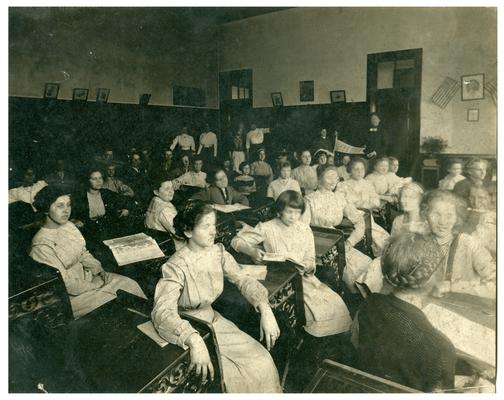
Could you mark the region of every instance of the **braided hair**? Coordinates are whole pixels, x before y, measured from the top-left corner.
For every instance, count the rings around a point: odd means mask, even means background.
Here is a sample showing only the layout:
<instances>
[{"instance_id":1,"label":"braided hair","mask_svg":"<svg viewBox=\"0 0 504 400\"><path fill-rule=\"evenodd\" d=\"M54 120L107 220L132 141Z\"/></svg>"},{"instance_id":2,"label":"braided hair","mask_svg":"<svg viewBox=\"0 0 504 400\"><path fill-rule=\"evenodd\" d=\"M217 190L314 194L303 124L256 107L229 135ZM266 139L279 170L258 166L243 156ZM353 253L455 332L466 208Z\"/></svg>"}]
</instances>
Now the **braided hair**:
<instances>
[{"instance_id":1,"label":"braided hair","mask_svg":"<svg viewBox=\"0 0 504 400\"><path fill-rule=\"evenodd\" d=\"M432 235L424 235L417 233L404 233L391 238L382 255L382 270L384 277L393 287L406 289L411 288L419 288L425 285L434 272L437 270L444 258L441 248Z\"/></svg>"}]
</instances>

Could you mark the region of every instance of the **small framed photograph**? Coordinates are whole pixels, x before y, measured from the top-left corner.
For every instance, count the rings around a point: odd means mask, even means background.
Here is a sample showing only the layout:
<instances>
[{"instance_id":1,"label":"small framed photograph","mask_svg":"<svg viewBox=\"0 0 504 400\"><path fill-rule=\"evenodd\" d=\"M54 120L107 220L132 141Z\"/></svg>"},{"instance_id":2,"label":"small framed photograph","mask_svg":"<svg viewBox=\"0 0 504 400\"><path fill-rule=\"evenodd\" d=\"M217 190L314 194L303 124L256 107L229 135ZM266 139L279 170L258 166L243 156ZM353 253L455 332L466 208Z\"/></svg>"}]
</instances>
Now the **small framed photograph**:
<instances>
[{"instance_id":1,"label":"small framed photograph","mask_svg":"<svg viewBox=\"0 0 504 400\"><path fill-rule=\"evenodd\" d=\"M275 92L271 93L272 102L274 107L279 107L283 106L283 100L281 92Z\"/></svg>"},{"instance_id":2,"label":"small framed photograph","mask_svg":"<svg viewBox=\"0 0 504 400\"><path fill-rule=\"evenodd\" d=\"M44 89L44 98L47 99L57 99L60 85L57 83L46 83Z\"/></svg>"},{"instance_id":3,"label":"small framed photograph","mask_svg":"<svg viewBox=\"0 0 504 400\"><path fill-rule=\"evenodd\" d=\"M478 122L479 120L479 109L476 109L472 108L467 110L467 121L470 122Z\"/></svg>"},{"instance_id":4,"label":"small framed photograph","mask_svg":"<svg viewBox=\"0 0 504 400\"><path fill-rule=\"evenodd\" d=\"M345 90L337 90L335 91L331 91L330 93L330 97L331 103L347 102L346 101L346 97Z\"/></svg>"},{"instance_id":5,"label":"small framed photograph","mask_svg":"<svg viewBox=\"0 0 504 400\"><path fill-rule=\"evenodd\" d=\"M98 87L97 92L96 102L107 102L108 100L110 89L104 88L99 88Z\"/></svg>"},{"instance_id":6,"label":"small framed photograph","mask_svg":"<svg viewBox=\"0 0 504 400\"><path fill-rule=\"evenodd\" d=\"M300 101L305 102L310 101L314 101L314 82L313 80L311 81L300 81Z\"/></svg>"},{"instance_id":7,"label":"small framed photograph","mask_svg":"<svg viewBox=\"0 0 504 400\"><path fill-rule=\"evenodd\" d=\"M84 88L75 88L74 87L73 92L72 100L77 101L87 101L88 97L89 90Z\"/></svg>"},{"instance_id":8,"label":"small framed photograph","mask_svg":"<svg viewBox=\"0 0 504 400\"><path fill-rule=\"evenodd\" d=\"M464 101L484 99L484 74L474 74L472 75L465 75L461 77L461 100Z\"/></svg>"}]
</instances>

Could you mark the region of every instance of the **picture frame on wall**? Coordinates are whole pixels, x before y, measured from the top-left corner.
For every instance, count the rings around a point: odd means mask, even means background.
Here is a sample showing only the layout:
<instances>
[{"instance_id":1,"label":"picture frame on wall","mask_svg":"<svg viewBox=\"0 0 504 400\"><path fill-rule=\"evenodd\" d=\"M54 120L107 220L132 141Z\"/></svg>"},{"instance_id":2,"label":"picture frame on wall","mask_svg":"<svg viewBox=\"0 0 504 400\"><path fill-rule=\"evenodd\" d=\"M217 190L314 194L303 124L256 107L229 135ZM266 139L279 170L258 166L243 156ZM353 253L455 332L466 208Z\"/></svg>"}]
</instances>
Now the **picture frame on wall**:
<instances>
[{"instance_id":1,"label":"picture frame on wall","mask_svg":"<svg viewBox=\"0 0 504 400\"><path fill-rule=\"evenodd\" d=\"M479 109L475 108L471 108L467 110L467 121L470 122L478 122L479 120Z\"/></svg>"},{"instance_id":2,"label":"picture frame on wall","mask_svg":"<svg viewBox=\"0 0 504 400\"><path fill-rule=\"evenodd\" d=\"M106 88L99 88L98 87L97 92L96 102L104 103L108 102L109 92L110 94L110 89Z\"/></svg>"},{"instance_id":3,"label":"picture frame on wall","mask_svg":"<svg viewBox=\"0 0 504 400\"><path fill-rule=\"evenodd\" d=\"M283 100L281 92L273 92L271 93L272 103L274 107L279 107L283 106Z\"/></svg>"},{"instance_id":4,"label":"picture frame on wall","mask_svg":"<svg viewBox=\"0 0 504 400\"><path fill-rule=\"evenodd\" d=\"M89 90L84 88L75 88L73 89L73 93L72 100L75 101L87 101L89 92Z\"/></svg>"},{"instance_id":5,"label":"picture frame on wall","mask_svg":"<svg viewBox=\"0 0 504 400\"><path fill-rule=\"evenodd\" d=\"M484 93L485 77L483 73L478 74L466 75L461 76L461 100L464 101L475 100L479 100L484 99Z\"/></svg>"},{"instance_id":6,"label":"picture frame on wall","mask_svg":"<svg viewBox=\"0 0 504 400\"><path fill-rule=\"evenodd\" d=\"M44 99L57 99L60 85L57 83L46 83L44 87Z\"/></svg>"},{"instance_id":7,"label":"picture frame on wall","mask_svg":"<svg viewBox=\"0 0 504 400\"><path fill-rule=\"evenodd\" d=\"M314 101L314 81L312 80L310 81L300 81L300 101L303 102Z\"/></svg>"},{"instance_id":8,"label":"picture frame on wall","mask_svg":"<svg viewBox=\"0 0 504 400\"><path fill-rule=\"evenodd\" d=\"M330 97L331 103L335 103L346 102L346 95L345 90L337 90L333 91L330 91Z\"/></svg>"}]
</instances>

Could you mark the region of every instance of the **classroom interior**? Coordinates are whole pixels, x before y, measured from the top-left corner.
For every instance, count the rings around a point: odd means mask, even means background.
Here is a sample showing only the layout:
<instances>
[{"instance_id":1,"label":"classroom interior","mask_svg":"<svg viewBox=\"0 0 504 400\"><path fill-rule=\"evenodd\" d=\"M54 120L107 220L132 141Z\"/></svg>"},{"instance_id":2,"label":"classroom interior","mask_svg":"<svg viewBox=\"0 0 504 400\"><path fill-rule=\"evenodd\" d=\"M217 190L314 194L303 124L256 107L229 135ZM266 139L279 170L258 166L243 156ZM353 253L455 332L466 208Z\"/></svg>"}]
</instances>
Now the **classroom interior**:
<instances>
[{"instance_id":1,"label":"classroom interior","mask_svg":"<svg viewBox=\"0 0 504 400\"><path fill-rule=\"evenodd\" d=\"M310 150L315 179L325 176L320 154L345 171L362 157L368 173L386 155L399 163L394 175L420 185L425 202L456 163L466 176L473 165L484 165L486 172L480 182L495 215L497 168L497 8L476 7L119 7L59 7L47 8L9 7L8 141L9 189L9 393L97 393L262 391L260 387L232 386L218 327L194 315L186 317L207 348L216 375L210 382L188 368L195 363L189 350L178 342L141 331L154 314L161 290L156 288L170 257L183 251L176 230L149 228L145 218L166 181L173 182L173 215L187 213L193 198L216 204L213 190L223 170L231 189L222 192L223 205L240 204L232 209L217 208L215 242L252 270L251 254L239 250L242 231L277 219L279 193L267 186L303 165L303 152ZM251 273L267 290L267 299L280 329L270 352L278 375L278 390L287 393L350 393L495 390L496 299L484 295L468 298L458 293L432 304L468 318L471 328L487 341L467 348L463 338L450 338L457 352L458 389L424 386L359 368L359 357L352 345L350 327L336 335L309 335L304 327L313 316L306 306L308 287L297 263L286 257ZM72 216L85 223L64 246L71 247L81 239L106 271L134 280L135 288L126 284L110 299L78 319L65 274L33 253L35 239L49 214L38 211L35 191L65 186L72 199ZM376 261L387 246L395 218L402 213L399 188L390 202L384 193L378 207L356 206L364 233L349 251L348 242L360 223L346 211L331 228L312 223L317 279L345 303L352 321L369 292L344 280L351 250ZM213 307L252 338L260 341L262 316L233 285L226 281ZM97 172L104 181L122 185L123 194L99 202L104 214L113 209L123 220L101 228L90 215L97 210L86 189ZM108 240L140 233L136 249L153 244L161 253L121 265ZM386 151L370 154L369 137L372 117L377 116ZM256 177L253 192L238 177L246 163ZM295 179L301 199L313 191ZM130 174L131 166L145 171L145 181ZM235 161L236 132L240 132L241 155ZM270 166L270 177L262 176L260 163ZM212 148L201 138L212 133ZM260 144L248 135L260 131ZM468 203L470 215L482 210ZM321 150L321 137L331 145ZM492 241L484 231L485 246ZM346 166L345 154L354 160ZM263 159L255 154L264 147ZM491 254L495 276L495 252Z\"/></svg>"}]
</instances>

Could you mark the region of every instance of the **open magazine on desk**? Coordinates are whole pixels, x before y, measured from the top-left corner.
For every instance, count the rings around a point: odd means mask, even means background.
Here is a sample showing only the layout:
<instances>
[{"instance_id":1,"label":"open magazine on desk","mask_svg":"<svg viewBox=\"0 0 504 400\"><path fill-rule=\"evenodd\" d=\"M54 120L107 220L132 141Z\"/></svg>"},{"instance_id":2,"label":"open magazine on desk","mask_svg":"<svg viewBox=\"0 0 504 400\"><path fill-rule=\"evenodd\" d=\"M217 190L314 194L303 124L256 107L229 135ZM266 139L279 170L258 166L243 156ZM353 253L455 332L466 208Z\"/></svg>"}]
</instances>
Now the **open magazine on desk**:
<instances>
[{"instance_id":1,"label":"open magazine on desk","mask_svg":"<svg viewBox=\"0 0 504 400\"><path fill-rule=\"evenodd\" d=\"M133 263L157 258L164 257L164 254L154 239L144 233L139 233L132 235L126 236L103 241L104 244L110 248L118 265L122 266Z\"/></svg>"}]
</instances>

